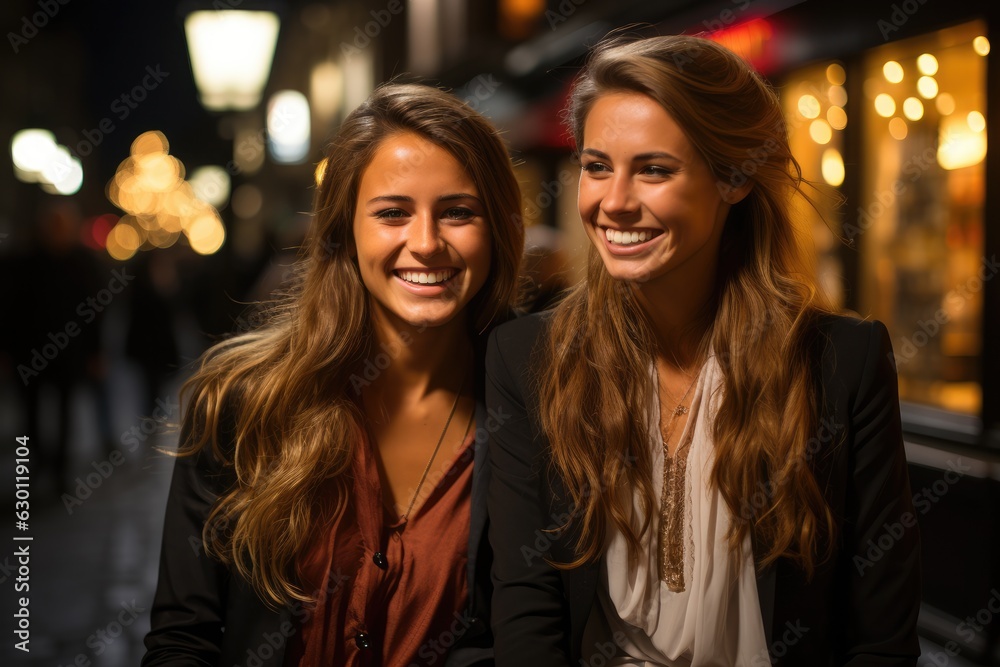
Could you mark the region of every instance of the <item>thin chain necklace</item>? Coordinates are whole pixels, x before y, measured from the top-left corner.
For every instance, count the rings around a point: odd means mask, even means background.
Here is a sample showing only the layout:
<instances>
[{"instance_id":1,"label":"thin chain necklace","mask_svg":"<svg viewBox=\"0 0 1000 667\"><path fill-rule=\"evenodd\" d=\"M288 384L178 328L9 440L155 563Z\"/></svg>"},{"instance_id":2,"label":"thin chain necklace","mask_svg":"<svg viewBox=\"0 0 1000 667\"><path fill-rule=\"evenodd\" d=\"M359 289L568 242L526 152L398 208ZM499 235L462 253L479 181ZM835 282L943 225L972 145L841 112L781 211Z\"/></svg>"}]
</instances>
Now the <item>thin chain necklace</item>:
<instances>
[{"instance_id":1,"label":"thin chain necklace","mask_svg":"<svg viewBox=\"0 0 1000 667\"><path fill-rule=\"evenodd\" d=\"M663 474L660 509L659 552L659 576L672 592L684 591L684 529L685 485L687 458L690 442L681 442L672 458L669 454L669 442L678 418L690 411L684 404L696 383L700 372L700 368L679 402L671 412L666 427L661 426L663 453Z\"/></svg>"},{"instance_id":2,"label":"thin chain necklace","mask_svg":"<svg viewBox=\"0 0 1000 667\"><path fill-rule=\"evenodd\" d=\"M406 510L400 517L400 522L405 524L407 520L435 459L455 413L460 399L465 386L465 376L458 392L442 431L438 439L435 447L424 469L419 482L411 498ZM467 434L473 418L475 411L473 410L462 437L464 439Z\"/></svg>"}]
</instances>

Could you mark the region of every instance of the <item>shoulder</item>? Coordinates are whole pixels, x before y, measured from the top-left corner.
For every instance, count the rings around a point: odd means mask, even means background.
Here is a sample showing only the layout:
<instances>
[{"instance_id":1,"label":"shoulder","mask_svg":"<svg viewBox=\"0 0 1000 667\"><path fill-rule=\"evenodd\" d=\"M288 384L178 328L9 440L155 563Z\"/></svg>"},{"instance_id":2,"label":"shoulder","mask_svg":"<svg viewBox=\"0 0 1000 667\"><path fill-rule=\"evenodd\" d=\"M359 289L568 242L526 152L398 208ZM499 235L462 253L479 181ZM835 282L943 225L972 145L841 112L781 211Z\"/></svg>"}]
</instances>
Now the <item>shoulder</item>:
<instances>
[{"instance_id":1,"label":"shoulder","mask_svg":"<svg viewBox=\"0 0 1000 667\"><path fill-rule=\"evenodd\" d=\"M551 321L552 311L544 311L515 318L497 327L491 334L487 355L488 359L502 357L510 367L522 367L529 364L532 353L544 340L544 334L547 330Z\"/></svg>"},{"instance_id":2,"label":"shoulder","mask_svg":"<svg viewBox=\"0 0 1000 667\"><path fill-rule=\"evenodd\" d=\"M820 357L820 381L826 394L845 394L852 404L874 386L896 385L895 364L888 330L881 321L840 315L824 314L819 317L816 324L817 341Z\"/></svg>"},{"instance_id":3,"label":"shoulder","mask_svg":"<svg viewBox=\"0 0 1000 667\"><path fill-rule=\"evenodd\" d=\"M860 318L848 315L842 315L823 313L817 319L817 330L822 334L833 344L842 346L854 344L864 344L874 335L887 330L884 324L877 320Z\"/></svg>"},{"instance_id":4,"label":"shoulder","mask_svg":"<svg viewBox=\"0 0 1000 667\"><path fill-rule=\"evenodd\" d=\"M525 315L511 319L495 328L491 337L497 340L498 344L505 345L513 344L520 346L526 344L533 344L539 337L543 331L547 329L554 311L548 310Z\"/></svg>"},{"instance_id":5,"label":"shoulder","mask_svg":"<svg viewBox=\"0 0 1000 667\"><path fill-rule=\"evenodd\" d=\"M552 311L544 311L513 319L497 327L491 334L486 355L486 375L494 387L505 387L508 394L519 393L525 397L531 394L535 384L532 380L532 370L535 365L534 356L544 343L545 335L551 321Z\"/></svg>"},{"instance_id":6,"label":"shoulder","mask_svg":"<svg viewBox=\"0 0 1000 667\"><path fill-rule=\"evenodd\" d=\"M889 344L888 330L882 322L872 319L863 319L846 315L822 314L817 318L816 328L824 357L836 361L838 366L847 366L856 365L866 360L865 354L873 347L881 347Z\"/></svg>"},{"instance_id":7,"label":"shoulder","mask_svg":"<svg viewBox=\"0 0 1000 667\"><path fill-rule=\"evenodd\" d=\"M205 399L196 397L184 408L178 442L179 454L176 464L181 468L185 468L208 484L217 495L233 487L236 481L233 463L236 457L236 436L239 418L239 402L231 390L219 401L215 421L209 417Z\"/></svg>"}]
</instances>

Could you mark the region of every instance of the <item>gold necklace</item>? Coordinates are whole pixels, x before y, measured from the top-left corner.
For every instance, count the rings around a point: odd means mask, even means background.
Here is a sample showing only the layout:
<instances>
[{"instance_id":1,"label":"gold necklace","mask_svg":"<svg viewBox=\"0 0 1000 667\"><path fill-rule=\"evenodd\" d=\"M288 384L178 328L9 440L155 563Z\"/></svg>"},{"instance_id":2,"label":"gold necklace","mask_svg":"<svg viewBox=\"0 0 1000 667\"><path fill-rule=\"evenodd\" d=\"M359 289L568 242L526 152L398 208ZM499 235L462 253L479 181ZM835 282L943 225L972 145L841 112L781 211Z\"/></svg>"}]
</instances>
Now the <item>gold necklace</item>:
<instances>
[{"instance_id":1,"label":"gold necklace","mask_svg":"<svg viewBox=\"0 0 1000 667\"><path fill-rule=\"evenodd\" d=\"M661 429L663 452L663 477L660 508L659 553L659 576L672 592L684 591L684 525L683 521L685 500L684 496L687 458L690 442L680 442L673 458L669 454L669 441L678 417L688 413L690 409L683 405L696 383L700 372L700 368L677 405L672 411L666 427Z\"/></svg>"},{"instance_id":2,"label":"gold necklace","mask_svg":"<svg viewBox=\"0 0 1000 667\"><path fill-rule=\"evenodd\" d=\"M424 469L421 477L408 505L406 510L400 517L400 521L405 524L422 487L426 479L432 464L435 459L455 413L465 385L465 377L463 377L463 382L457 394L443 429L439 437L435 447ZM473 410L462 437L464 439L467 434L476 410Z\"/></svg>"}]
</instances>

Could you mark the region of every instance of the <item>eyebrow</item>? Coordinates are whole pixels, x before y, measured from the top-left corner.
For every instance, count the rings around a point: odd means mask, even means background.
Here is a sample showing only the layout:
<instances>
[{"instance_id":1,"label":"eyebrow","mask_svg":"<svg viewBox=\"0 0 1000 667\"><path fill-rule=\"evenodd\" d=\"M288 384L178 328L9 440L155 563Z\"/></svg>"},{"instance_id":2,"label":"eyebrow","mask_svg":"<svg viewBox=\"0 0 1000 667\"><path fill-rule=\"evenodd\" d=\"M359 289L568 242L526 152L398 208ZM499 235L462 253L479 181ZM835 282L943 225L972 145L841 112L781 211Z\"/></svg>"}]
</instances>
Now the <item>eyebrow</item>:
<instances>
[{"instance_id":1,"label":"eyebrow","mask_svg":"<svg viewBox=\"0 0 1000 667\"><path fill-rule=\"evenodd\" d=\"M371 204L381 202L406 203L414 203L415 200L412 197L404 195L381 195L371 199L366 203ZM480 199L476 196L468 193L454 193L439 197L437 201L442 202L466 199L471 199L476 201L482 203Z\"/></svg>"},{"instance_id":2,"label":"eyebrow","mask_svg":"<svg viewBox=\"0 0 1000 667\"><path fill-rule=\"evenodd\" d=\"M667 152L657 151L652 151L638 154L632 157L632 161L642 161L652 159L667 159L679 162L683 162L681 159ZM605 160L610 160L610 156L599 150L591 148L584 148L581 154L590 155Z\"/></svg>"}]
</instances>

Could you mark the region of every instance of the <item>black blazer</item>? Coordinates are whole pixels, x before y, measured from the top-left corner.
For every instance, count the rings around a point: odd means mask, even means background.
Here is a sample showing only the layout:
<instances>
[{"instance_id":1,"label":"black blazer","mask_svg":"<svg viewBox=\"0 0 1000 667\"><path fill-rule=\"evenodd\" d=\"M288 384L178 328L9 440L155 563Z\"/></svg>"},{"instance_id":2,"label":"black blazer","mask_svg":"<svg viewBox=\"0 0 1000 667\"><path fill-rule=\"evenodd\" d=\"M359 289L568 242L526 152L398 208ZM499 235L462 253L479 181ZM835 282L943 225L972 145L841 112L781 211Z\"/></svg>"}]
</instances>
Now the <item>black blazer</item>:
<instances>
[{"instance_id":1,"label":"black blazer","mask_svg":"<svg viewBox=\"0 0 1000 667\"><path fill-rule=\"evenodd\" d=\"M231 468L224 468L213 454L204 450L196 456L177 458L167 502L158 584L151 612L151 629L144 640L147 650L141 665L281 667L286 648L309 613L299 604L276 610L267 607L246 581L204 553L201 537L205 519L219 495L236 482ZM489 616L491 554L486 535L487 516L485 508L488 473L485 444L491 420L484 403L483 345L478 345L475 370L476 423L471 504L472 508L467 569L469 597L467 607L455 629L458 638L443 664L447 667L482 667L493 664L492 643ZM431 650L426 664L440 664L441 655ZM183 424L181 442L185 441L190 424ZM222 432L232 436L231 420Z\"/></svg>"},{"instance_id":2,"label":"black blazer","mask_svg":"<svg viewBox=\"0 0 1000 667\"><path fill-rule=\"evenodd\" d=\"M920 599L919 540L902 441L896 379L888 334L882 323L830 316L821 319L816 338L817 381L822 407L817 453L809 461L838 523L839 537L835 556L819 567L811 582L791 563L780 561L757 576L758 597L772 661L786 665L915 665L919 652L916 628ZM490 439L491 482L488 493L489 535L494 551L493 625L497 665L521 667L597 664L600 646L582 646L583 630L596 599L599 570L597 563L566 571L556 569L545 561L568 562L574 559L575 531L545 532L563 524L570 513L568 496L549 467L548 446L540 430L532 355L549 321L544 313L509 322L493 332L487 354L487 405L506 419ZM750 664L769 665L765 655Z\"/></svg>"}]
</instances>

